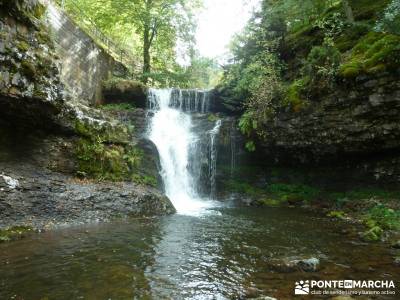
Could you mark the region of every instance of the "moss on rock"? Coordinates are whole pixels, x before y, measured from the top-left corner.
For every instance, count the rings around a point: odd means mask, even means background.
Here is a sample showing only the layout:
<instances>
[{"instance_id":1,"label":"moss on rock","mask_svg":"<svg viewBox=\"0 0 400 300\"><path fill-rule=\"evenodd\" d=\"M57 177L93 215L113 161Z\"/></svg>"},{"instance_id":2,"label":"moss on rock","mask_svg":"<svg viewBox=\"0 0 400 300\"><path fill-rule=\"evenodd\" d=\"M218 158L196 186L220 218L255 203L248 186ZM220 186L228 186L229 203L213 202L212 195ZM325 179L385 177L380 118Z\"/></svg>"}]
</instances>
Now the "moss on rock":
<instances>
[{"instance_id":1,"label":"moss on rock","mask_svg":"<svg viewBox=\"0 0 400 300\"><path fill-rule=\"evenodd\" d=\"M386 71L396 70L400 65L400 37L395 35L375 32L370 32L360 40L352 50L350 55L340 67L340 71L339 72L342 77L349 78L356 77L361 74L374 74Z\"/></svg>"},{"instance_id":2,"label":"moss on rock","mask_svg":"<svg viewBox=\"0 0 400 300\"><path fill-rule=\"evenodd\" d=\"M15 240L21 238L33 230L31 227L25 226L14 226L16 227L7 228L9 229L0 230L0 242L3 242Z\"/></svg>"}]
</instances>

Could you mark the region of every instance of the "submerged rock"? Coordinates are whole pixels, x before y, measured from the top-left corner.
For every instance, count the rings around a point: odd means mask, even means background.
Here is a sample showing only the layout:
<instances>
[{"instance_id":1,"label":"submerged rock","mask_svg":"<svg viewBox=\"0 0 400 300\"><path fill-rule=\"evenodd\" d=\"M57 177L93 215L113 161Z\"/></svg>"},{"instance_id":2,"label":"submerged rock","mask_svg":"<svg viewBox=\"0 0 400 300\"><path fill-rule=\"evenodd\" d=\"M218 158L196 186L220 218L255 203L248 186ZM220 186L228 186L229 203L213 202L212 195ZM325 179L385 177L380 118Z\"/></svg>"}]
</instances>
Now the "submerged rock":
<instances>
[{"instance_id":1,"label":"submerged rock","mask_svg":"<svg viewBox=\"0 0 400 300\"><path fill-rule=\"evenodd\" d=\"M287 260L289 259L274 260L270 261L268 265L270 269L275 271L277 272L286 273L290 273L298 271L310 272L314 272L318 270L320 263L319 259L314 257L312 257L307 259Z\"/></svg>"}]
</instances>

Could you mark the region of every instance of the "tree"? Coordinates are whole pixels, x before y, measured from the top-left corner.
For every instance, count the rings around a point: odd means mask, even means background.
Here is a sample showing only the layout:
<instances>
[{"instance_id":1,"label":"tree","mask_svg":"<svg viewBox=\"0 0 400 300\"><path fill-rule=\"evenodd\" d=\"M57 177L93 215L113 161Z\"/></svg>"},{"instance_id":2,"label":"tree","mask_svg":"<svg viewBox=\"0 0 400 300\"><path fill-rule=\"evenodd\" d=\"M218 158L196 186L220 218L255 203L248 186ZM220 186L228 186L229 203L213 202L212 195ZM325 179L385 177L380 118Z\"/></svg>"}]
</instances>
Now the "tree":
<instances>
[{"instance_id":1,"label":"tree","mask_svg":"<svg viewBox=\"0 0 400 300\"><path fill-rule=\"evenodd\" d=\"M143 71L143 80L146 84L149 77L149 73L152 72L152 52L162 52L168 56L174 56L176 47L178 40L184 43L193 43L193 34L195 26L194 21L194 10L199 7L199 1L179 0L117 0L112 2L116 13L121 14L121 22L132 24L142 39Z\"/></svg>"},{"instance_id":2,"label":"tree","mask_svg":"<svg viewBox=\"0 0 400 300\"><path fill-rule=\"evenodd\" d=\"M176 48L178 43L189 49L193 47L195 26L194 13L200 6L201 0L66 0L67 7L79 6L80 10L93 20L100 29L114 38L117 38L117 43L125 43L142 58L142 80L147 83L150 76L154 69L165 74L172 74L176 66Z\"/></svg>"}]
</instances>

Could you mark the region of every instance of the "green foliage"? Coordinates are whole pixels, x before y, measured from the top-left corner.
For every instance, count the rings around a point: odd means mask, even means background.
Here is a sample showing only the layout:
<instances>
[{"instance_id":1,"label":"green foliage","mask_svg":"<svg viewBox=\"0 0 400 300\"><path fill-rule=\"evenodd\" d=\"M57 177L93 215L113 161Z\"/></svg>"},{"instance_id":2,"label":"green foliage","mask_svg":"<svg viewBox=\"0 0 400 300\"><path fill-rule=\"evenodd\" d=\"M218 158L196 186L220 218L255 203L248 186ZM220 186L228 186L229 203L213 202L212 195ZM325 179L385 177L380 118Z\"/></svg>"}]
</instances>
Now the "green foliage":
<instances>
[{"instance_id":1,"label":"green foliage","mask_svg":"<svg viewBox=\"0 0 400 300\"><path fill-rule=\"evenodd\" d=\"M313 47L308 56L305 62L303 69L303 73L310 78L310 83L314 86L320 86L325 87L332 86L333 80L337 73L341 58L340 52L337 49L337 48L331 45L323 44L325 45Z\"/></svg>"},{"instance_id":2,"label":"green foliage","mask_svg":"<svg viewBox=\"0 0 400 300\"><path fill-rule=\"evenodd\" d=\"M16 226L4 230L0 230L0 243L3 242L9 241L21 238L22 237L33 230L31 227L25 226Z\"/></svg>"},{"instance_id":3,"label":"green foliage","mask_svg":"<svg viewBox=\"0 0 400 300\"><path fill-rule=\"evenodd\" d=\"M388 6L387 6L382 15L380 19L377 23L375 27L376 30L382 32L395 34L399 35L400 33L400 1L398 0L392 0Z\"/></svg>"},{"instance_id":4,"label":"green foliage","mask_svg":"<svg viewBox=\"0 0 400 300\"><path fill-rule=\"evenodd\" d=\"M149 175L142 173L146 173L143 166L145 156L143 151L127 141L131 138L124 126L115 126L115 128L111 128L105 124L99 125L90 124L79 121L76 124L76 132L81 136L76 145L75 155L77 160L78 169L76 174L81 177L99 180L122 181L133 181L139 184L144 184L153 186L157 186L157 179Z\"/></svg>"},{"instance_id":5,"label":"green foliage","mask_svg":"<svg viewBox=\"0 0 400 300\"><path fill-rule=\"evenodd\" d=\"M82 27L93 24L124 49L132 51L131 56L135 57L133 69L137 74L138 66L142 67L142 74L139 78L147 83L149 74L159 73L167 76L171 74L180 73L181 68L177 62L177 54L176 47L179 41L180 48L188 56L194 44L195 20L194 16L200 5L200 0L177 0L65 0L66 9ZM150 84L165 84L153 80ZM122 54L114 53L118 58Z\"/></svg>"},{"instance_id":6,"label":"green foliage","mask_svg":"<svg viewBox=\"0 0 400 300\"><path fill-rule=\"evenodd\" d=\"M111 90L116 89L122 91L129 90L133 91L137 90L139 92L143 92L146 90L146 86L142 83L138 81L134 80L129 80L121 78L116 77L112 77L111 79L106 80L102 82L102 87L107 90Z\"/></svg>"},{"instance_id":7,"label":"green foliage","mask_svg":"<svg viewBox=\"0 0 400 300\"><path fill-rule=\"evenodd\" d=\"M264 190L246 182L233 180L229 180L226 184L226 188L233 192L244 194L249 196L255 198L261 197L265 192Z\"/></svg>"},{"instance_id":8,"label":"green foliage","mask_svg":"<svg viewBox=\"0 0 400 300\"><path fill-rule=\"evenodd\" d=\"M99 106L99 108L103 110L114 111L132 110L136 108L131 104L129 103L116 103L114 104L108 104Z\"/></svg>"},{"instance_id":9,"label":"green foliage","mask_svg":"<svg viewBox=\"0 0 400 300\"><path fill-rule=\"evenodd\" d=\"M287 88L285 95L285 102L283 102L287 105L289 105L292 107L293 111L297 112L301 110L306 104L307 100L304 96L306 93L310 80L308 76L307 76L300 79L298 79L292 82Z\"/></svg>"},{"instance_id":10,"label":"green foliage","mask_svg":"<svg viewBox=\"0 0 400 300\"><path fill-rule=\"evenodd\" d=\"M329 217L340 219L345 219L346 216L345 212L341 211L333 210L335 211L331 211L326 215Z\"/></svg>"},{"instance_id":11,"label":"green foliage","mask_svg":"<svg viewBox=\"0 0 400 300\"><path fill-rule=\"evenodd\" d=\"M212 113L208 115L207 120L211 122L215 122L220 119L219 118L216 114L215 114Z\"/></svg>"},{"instance_id":12,"label":"green foliage","mask_svg":"<svg viewBox=\"0 0 400 300\"><path fill-rule=\"evenodd\" d=\"M252 112L248 111L242 115L239 121L239 128L243 135L250 139L253 133L258 127L258 123L257 119L254 118ZM255 142L252 140L248 140L245 145L245 148L250 152L254 152L256 149Z\"/></svg>"},{"instance_id":13,"label":"green foliage","mask_svg":"<svg viewBox=\"0 0 400 300\"><path fill-rule=\"evenodd\" d=\"M367 224L371 227L371 225L378 226L384 229L391 229L400 230L400 211L389 208L382 204L379 204L370 209L367 215L367 221L366 219Z\"/></svg>"},{"instance_id":14,"label":"green foliage","mask_svg":"<svg viewBox=\"0 0 400 300\"><path fill-rule=\"evenodd\" d=\"M142 157L142 153L137 149L128 146L114 145L109 145L102 143L100 137L93 141L83 138L77 143L76 154L78 160L79 174L83 175L86 177L104 180L120 181L129 179L140 165Z\"/></svg>"},{"instance_id":15,"label":"green foliage","mask_svg":"<svg viewBox=\"0 0 400 300\"><path fill-rule=\"evenodd\" d=\"M146 185L154 187L158 186L157 185L157 180L155 177L147 175L142 176L142 175L137 174L133 174L131 178L133 182L134 182L138 184Z\"/></svg>"},{"instance_id":16,"label":"green foliage","mask_svg":"<svg viewBox=\"0 0 400 300\"><path fill-rule=\"evenodd\" d=\"M373 242L378 241L381 239L383 232L382 228L381 228L378 226L374 226L369 229L362 234L363 239L367 241Z\"/></svg>"},{"instance_id":17,"label":"green foliage","mask_svg":"<svg viewBox=\"0 0 400 300\"><path fill-rule=\"evenodd\" d=\"M361 74L372 74L387 71L396 70L400 65L400 37L396 35L371 32L362 38L352 50L351 54L347 60L340 66L340 75L346 78L356 77Z\"/></svg>"},{"instance_id":18,"label":"green foliage","mask_svg":"<svg viewBox=\"0 0 400 300\"><path fill-rule=\"evenodd\" d=\"M335 37L334 39L334 43L338 50L342 53L352 49L357 43L361 37L362 38L365 35L370 31L371 31L372 27L368 22L354 22L356 23L349 24L343 31L340 35Z\"/></svg>"},{"instance_id":19,"label":"green foliage","mask_svg":"<svg viewBox=\"0 0 400 300\"><path fill-rule=\"evenodd\" d=\"M248 150L246 151L253 152L257 149L256 148L254 141L247 141L245 145L245 148Z\"/></svg>"},{"instance_id":20,"label":"green foliage","mask_svg":"<svg viewBox=\"0 0 400 300\"><path fill-rule=\"evenodd\" d=\"M302 202L308 202L315 199L319 195L320 191L319 189L307 185L299 184L294 184L276 183L274 184L270 184L267 188L267 192L279 199L283 201Z\"/></svg>"},{"instance_id":21,"label":"green foliage","mask_svg":"<svg viewBox=\"0 0 400 300\"><path fill-rule=\"evenodd\" d=\"M248 137L250 136L253 131L253 130L257 129L258 125L256 118L255 120L252 113L248 111L242 115L239 121L239 128L242 133Z\"/></svg>"}]
</instances>

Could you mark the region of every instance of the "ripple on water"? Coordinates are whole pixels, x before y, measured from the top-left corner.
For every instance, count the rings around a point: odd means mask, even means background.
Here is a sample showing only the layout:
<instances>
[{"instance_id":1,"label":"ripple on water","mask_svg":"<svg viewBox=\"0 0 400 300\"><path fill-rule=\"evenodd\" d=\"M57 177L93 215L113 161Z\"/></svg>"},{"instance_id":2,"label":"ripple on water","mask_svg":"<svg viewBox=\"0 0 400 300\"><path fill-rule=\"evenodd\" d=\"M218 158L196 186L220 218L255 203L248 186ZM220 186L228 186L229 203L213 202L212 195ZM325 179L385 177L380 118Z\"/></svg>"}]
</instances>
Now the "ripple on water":
<instances>
[{"instance_id":1,"label":"ripple on water","mask_svg":"<svg viewBox=\"0 0 400 300\"><path fill-rule=\"evenodd\" d=\"M340 233L340 224L293 209L242 209L220 207L209 210L200 216L174 215L159 219L148 219L63 229L32 236L16 242L0 244L0 299L7 299L14 295L27 299L40 299L46 297L50 299L131 299L135 296L139 299L211 299L229 299L243 297L248 293L273 296L285 299L291 299L293 284L296 280L309 278L336 279L393 279L399 281L400 274L392 264L390 254L379 244L353 244ZM275 259L293 258L317 256L321 261L321 270L316 273L280 273L269 269L268 262Z\"/></svg>"}]
</instances>

